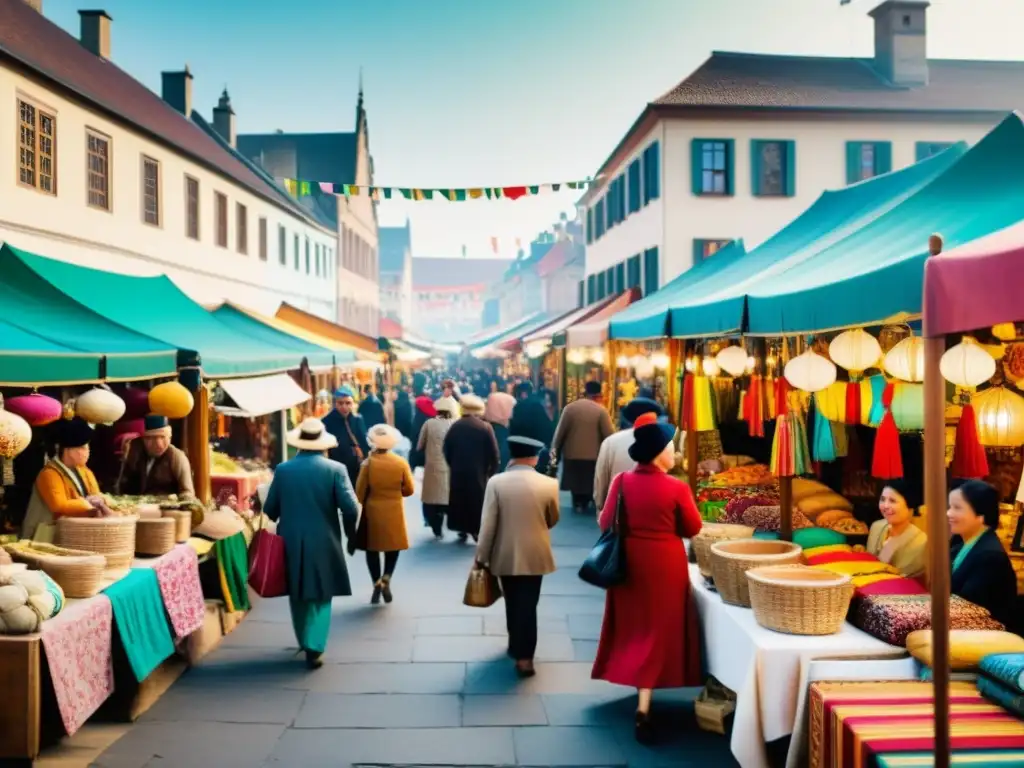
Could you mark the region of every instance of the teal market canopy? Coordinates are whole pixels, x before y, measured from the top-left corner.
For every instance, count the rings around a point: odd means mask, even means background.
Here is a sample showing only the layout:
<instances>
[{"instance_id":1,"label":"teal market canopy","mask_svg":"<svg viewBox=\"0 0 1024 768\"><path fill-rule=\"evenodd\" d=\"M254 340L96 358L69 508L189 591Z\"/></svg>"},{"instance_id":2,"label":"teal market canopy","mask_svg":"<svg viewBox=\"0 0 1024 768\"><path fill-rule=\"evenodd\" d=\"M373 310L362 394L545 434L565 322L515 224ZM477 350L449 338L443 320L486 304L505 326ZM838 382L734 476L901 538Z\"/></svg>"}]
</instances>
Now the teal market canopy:
<instances>
[{"instance_id":1,"label":"teal market canopy","mask_svg":"<svg viewBox=\"0 0 1024 768\"><path fill-rule=\"evenodd\" d=\"M271 346L292 350L301 358L305 357L311 368L329 367L337 363L354 361L355 355L351 350L335 352L278 329L243 311L229 303L224 303L211 312L214 317L237 332Z\"/></svg>"}]
</instances>

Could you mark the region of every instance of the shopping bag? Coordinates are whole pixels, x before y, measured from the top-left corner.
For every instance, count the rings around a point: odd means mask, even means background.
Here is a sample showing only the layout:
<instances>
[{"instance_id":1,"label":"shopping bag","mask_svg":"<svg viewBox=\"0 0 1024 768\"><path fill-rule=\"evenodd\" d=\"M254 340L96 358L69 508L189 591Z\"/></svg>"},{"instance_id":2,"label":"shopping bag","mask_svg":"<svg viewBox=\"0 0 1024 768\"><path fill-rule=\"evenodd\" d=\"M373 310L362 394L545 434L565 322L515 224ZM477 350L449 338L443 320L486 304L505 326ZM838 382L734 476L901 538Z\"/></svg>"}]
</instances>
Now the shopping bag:
<instances>
[{"instance_id":1,"label":"shopping bag","mask_svg":"<svg viewBox=\"0 0 1024 768\"><path fill-rule=\"evenodd\" d=\"M267 598L284 596L287 592L287 577L285 547L283 538L261 527L254 534L249 553L249 574L248 583L259 596Z\"/></svg>"},{"instance_id":2,"label":"shopping bag","mask_svg":"<svg viewBox=\"0 0 1024 768\"><path fill-rule=\"evenodd\" d=\"M613 524L608 530L604 531L596 544L583 562L578 574L584 582L605 589L621 584L626 579L626 555L622 540L622 524L624 520L624 501L620 486Z\"/></svg>"},{"instance_id":3,"label":"shopping bag","mask_svg":"<svg viewBox=\"0 0 1024 768\"><path fill-rule=\"evenodd\" d=\"M498 579L486 569L474 566L470 573L465 587L463 604L470 607L487 608L496 603L501 596L501 591Z\"/></svg>"}]
</instances>

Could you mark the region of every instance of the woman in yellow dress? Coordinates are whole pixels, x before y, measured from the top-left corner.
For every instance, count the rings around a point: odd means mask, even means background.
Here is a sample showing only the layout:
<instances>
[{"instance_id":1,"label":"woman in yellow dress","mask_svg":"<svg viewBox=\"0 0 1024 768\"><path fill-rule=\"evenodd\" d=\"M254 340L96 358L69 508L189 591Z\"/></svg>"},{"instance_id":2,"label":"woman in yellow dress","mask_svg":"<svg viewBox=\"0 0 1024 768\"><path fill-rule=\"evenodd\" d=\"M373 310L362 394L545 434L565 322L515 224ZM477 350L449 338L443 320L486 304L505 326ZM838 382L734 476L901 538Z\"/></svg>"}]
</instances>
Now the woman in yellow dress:
<instances>
[{"instance_id":1,"label":"woman in yellow dress","mask_svg":"<svg viewBox=\"0 0 1024 768\"><path fill-rule=\"evenodd\" d=\"M884 519L875 522L870 528L866 551L876 556L883 562L891 565L907 577L917 577L924 574L927 554L927 535L912 522L916 506L916 499L903 479L892 479L887 481L880 494L879 507Z\"/></svg>"}]
</instances>

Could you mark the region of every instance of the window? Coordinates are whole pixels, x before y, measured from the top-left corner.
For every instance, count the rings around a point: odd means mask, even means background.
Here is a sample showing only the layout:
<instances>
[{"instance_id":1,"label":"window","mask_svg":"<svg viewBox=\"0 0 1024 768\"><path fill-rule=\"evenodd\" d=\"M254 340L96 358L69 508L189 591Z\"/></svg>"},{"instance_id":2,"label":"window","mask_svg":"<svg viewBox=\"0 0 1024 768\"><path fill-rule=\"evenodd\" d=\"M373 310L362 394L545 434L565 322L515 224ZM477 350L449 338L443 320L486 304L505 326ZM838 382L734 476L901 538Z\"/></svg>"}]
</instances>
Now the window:
<instances>
[{"instance_id":1,"label":"window","mask_svg":"<svg viewBox=\"0 0 1024 768\"><path fill-rule=\"evenodd\" d=\"M228 248L228 201L226 195L216 191L215 198L216 245L223 248Z\"/></svg>"},{"instance_id":2,"label":"window","mask_svg":"<svg viewBox=\"0 0 1024 768\"><path fill-rule=\"evenodd\" d=\"M640 210L642 202L641 178L642 178L641 172L640 159L636 158L630 164L627 171L628 185L628 213L636 212Z\"/></svg>"},{"instance_id":3,"label":"window","mask_svg":"<svg viewBox=\"0 0 1024 768\"><path fill-rule=\"evenodd\" d=\"M144 223L155 226L160 226L161 222L160 168L160 163L156 160L143 155L142 160L142 213Z\"/></svg>"},{"instance_id":4,"label":"window","mask_svg":"<svg viewBox=\"0 0 1024 768\"><path fill-rule=\"evenodd\" d=\"M597 301L597 276L593 274L587 276L587 299L588 305Z\"/></svg>"},{"instance_id":5,"label":"window","mask_svg":"<svg viewBox=\"0 0 1024 768\"><path fill-rule=\"evenodd\" d=\"M295 234L293 242L294 252L293 256L294 262L294 269L299 272L300 268L300 238L298 234Z\"/></svg>"},{"instance_id":6,"label":"window","mask_svg":"<svg viewBox=\"0 0 1024 768\"><path fill-rule=\"evenodd\" d=\"M278 239L279 261L280 265L286 265L287 261L287 239L286 230L283 225L279 225L278 230Z\"/></svg>"},{"instance_id":7,"label":"window","mask_svg":"<svg viewBox=\"0 0 1024 768\"><path fill-rule=\"evenodd\" d=\"M615 291L614 278L615 269L613 265L605 271L606 289L606 296L614 295Z\"/></svg>"},{"instance_id":8,"label":"window","mask_svg":"<svg viewBox=\"0 0 1024 768\"><path fill-rule=\"evenodd\" d=\"M643 206L660 198L660 148L658 142L654 142L644 150L642 157L643 173Z\"/></svg>"},{"instance_id":9,"label":"window","mask_svg":"<svg viewBox=\"0 0 1024 768\"><path fill-rule=\"evenodd\" d=\"M311 264L310 242L308 236L305 240L305 272L307 275L310 274Z\"/></svg>"},{"instance_id":10,"label":"window","mask_svg":"<svg viewBox=\"0 0 1024 768\"><path fill-rule=\"evenodd\" d=\"M641 285L641 257L639 254L629 258L627 262L626 277L626 289L639 288Z\"/></svg>"},{"instance_id":11,"label":"window","mask_svg":"<svg viewBox=\"0 0 1024 768\"><path fill-rule=\"evenodd\" d=\"M586 244L589 245L593 243L594 237L594 208L588 208L586 215Z\"/></svg>"},{"instance_id":12,"label":"window","mask_svg":"<svg viewBox=\"0 0 1024 768\"><path fill-rule=\"evenodd\" d=\"M851 141L846 146L847 182L852 184L861 181L889 172L891 168L891 142L859 142Z\"/></svg>"},{"instance_id":13,"label":"window","mask_svg":"<svg viewBox=\"0 0 1024 768\"><path fill-rule=\"evenodd\" d=\"M732 174L733 164L733 141L724 139L694 139L691 146L692 191L697 196L724 196L733 194Z\"/></svg>"},{"instance_id":14,"label":"window","mask_svg":"<svg viewBox=\"0 0 1024 768\"><path fill-rule=\"evenodd\" d=\"M795 142L779 140L753 140L751 144L752 191L755 196L793 196L795 192Z\"/></svg>"},{"instance_id":15,"label":"window","mask_svg":"<svg viewBox=\"0 0 1024 768\"><path fill-rule=\"evenodd\" d=\"M29 102L19 99L19 182L47 194L56 195L56 118L54 114L46 111Z\"/></svg>"},{"instance_id":16,"label":"window","mask_svg":"<svg viewBox=\"0 0 1024 768\"><path fill-rule=\"evenodd\" d=\"M915 157L917 161L920 161L936 155L953 146L955 142L917 142L915 146Z\"/></svg>"},{"instance_id":17,"label":"window","mask_svg":"<svg viewBox=\"0 0 1024 768\"><path fill-rule=\"evenodd\" d=\"M268 257L268 244L267 219L261 216L258 220L259 259L262 261L267 261Z\"/></svg>"},{"instance_id":18,"label":"window","mask_svg":"<svg viewBox=\"0 0 1024 768\"><path fill-rule=\"evenodd\" d=\"M199 183L197 179L189 176L185 176L186 218L186 235L189 239L199 240L200 236L199 227L200 208L199 195Z\"/></svg>"},{"instance_id":19,"label":"window","mask_svg":"<svg viewBox=\"0 0 1024 768\"><path fill-rule=\"evenodd\" d=\"M240 203L236 203L236 246L239 253L244 254L248 254L247 207Z\"/></svg>"},{"instance_id":20,"label":"window","mask_svg":"<svg viewBox=\"0 0 1024 768\"><path fill-rule=\"evenodd\" d=\"M315 270L315 275L319 278L321 271L321 262L320 243L314 244Z\"/></svg>"},{"instance_id":21,"label":"window","mask_svg":"<svg viewBox=\"0 0 1024 768\"><path fill-rule=\"evenodd\" d=\"M626 176L623 174L616 179L616 220L618 224L625 220L627 214L626 195Z\"/></svg>"},{"instance_id":22,"label":"window","mask_svg":"<svg viewBox=\"0 0 1024 768\"><path fill-rule=\"evenodd\" d=\"M622 262L615 267L615 285L614 290L616 294L621 293L627 289L625 275L625 262Z\"/></svg>"},{"instance_id":23,"label":"window","mask_svg":"<svg viewBox=\"0 0 1024 768\"><path fill-rule=\"evenodd\" d=\"M659 258L658 247L648 249L644 252L643 267L644 272L643 276L644 296L649 295L657 291L659 287Z\"/></svg>"},{"instance_id":24,"label":"window","mask_svg":"<svg viewBox=\"0 0 1024 768\"><path fill-rule=\"evenodd\" d=\"M600 239L606 231L605 208L605 202L603 199L598 201L594 209L595 221L595 228L594 239L596 240Z\"/></svg>"},{"instance_id":25,"label":"window","mask_svg":"<svg viewBox=\"0 0 1024 768\"><path fill-rule=\"evenodd\" d=\"M729 239L694 239L693 265L695 265L709 258L733 241Z\"/></svg>"},{"instance_id":26,"label":"window","mask_svg":"<svg viewBox=\"0 0 1024 768\"><path fill-rule=\"evenodd\" d=\"M110 141L109 137L91 130L87 130L87 205L106 211L111 211L110 200Z\"/></svg>"},{"instance_id":27,"label":"window","mask_svg":"<svg viewBox=\"0 0 1024 768\"><path fill-rule=\"evenodd\" d=\"M604 299L607 294L606 277L606 272L603 271L597 275L597 299L599 300Z\"/></svg>"},{"instance_id":28,"label":"window","mask_svg":"<svg viewBox=\"0 0 1024 768\"><path fill-rule=\"evenodd\" d=\"M582 309L586 304L586 285L584 280L579 280L577 287L577 307Z\"/></svg>"}]
</instances>

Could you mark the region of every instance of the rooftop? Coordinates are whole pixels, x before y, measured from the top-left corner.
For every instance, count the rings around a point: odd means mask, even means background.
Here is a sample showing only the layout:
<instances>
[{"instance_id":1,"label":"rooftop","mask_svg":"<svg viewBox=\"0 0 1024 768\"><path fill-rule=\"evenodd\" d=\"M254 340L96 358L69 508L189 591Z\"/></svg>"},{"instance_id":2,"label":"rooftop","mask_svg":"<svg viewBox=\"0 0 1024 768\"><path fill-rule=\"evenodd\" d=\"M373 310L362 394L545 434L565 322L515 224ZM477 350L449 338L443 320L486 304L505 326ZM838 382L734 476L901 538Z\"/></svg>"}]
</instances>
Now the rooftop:
<instances>
[{"instance_id":1,"label":"rooftop","mask_svg":"<svg viewBox=\"0 0 1024 768\"><path fill-rule=\"evenodd\" d=\"M402 271L405 263L405 254L411 250L411 227L408 221L405 226L397 227L379 227L378 232L378 249L380 261L380 269L382 273L397 273Z\"/></svg>"},{"instance_id":2,"label":"rooftop","mask_svg":"<svg viewBox=\"0 0 1024 768\"><path fill-rule=\"evenodd\" d=\"M506 270L511 264L510 259L486 258L413 257L412 261L413 267L413 285L416 290L428 288L454 288L462 286L489 285L501 279Z\"/></svg>"}]
</instances>

